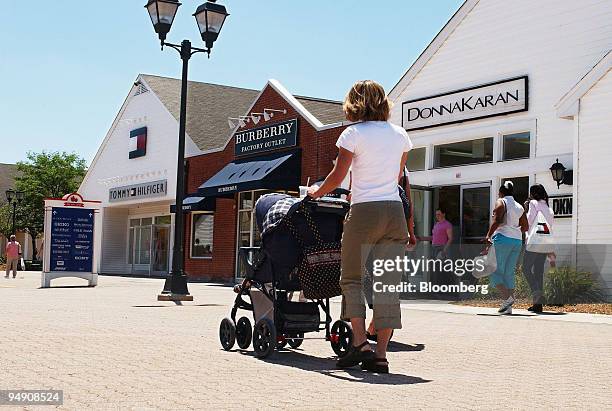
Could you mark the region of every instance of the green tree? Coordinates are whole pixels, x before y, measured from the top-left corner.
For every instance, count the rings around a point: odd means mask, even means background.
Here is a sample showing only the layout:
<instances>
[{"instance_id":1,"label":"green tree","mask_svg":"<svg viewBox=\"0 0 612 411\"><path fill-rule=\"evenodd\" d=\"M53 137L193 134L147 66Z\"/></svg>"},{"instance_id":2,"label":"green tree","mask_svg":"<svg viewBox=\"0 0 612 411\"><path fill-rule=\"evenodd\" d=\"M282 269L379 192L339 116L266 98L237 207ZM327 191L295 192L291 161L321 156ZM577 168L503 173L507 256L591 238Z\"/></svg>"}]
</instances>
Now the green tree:
<instances>
[{"instance_id":1,"label":"green tree","mask_svg":"<svg viewBox=\"0 0 612 411\"><path fill-rule=\"evenodd\" d=\"M36 238L43 233L44 225L44 198L59 198L66 194L71 193L77 190L86 172L86 161L74 153L58 152L44 152L39 153L28 152L26 161L17 163L18 174L15 183L15 189L24 192L24 199L18 207L19 223L19 228L24 229L31 235L33 253L33 259L36 259Z\"/></svg>"},{"instance_id":2,"label":"green tree","mask_svg":"<svg viewBox=\"0 0 612 411\"><path fill-rule=\"evenodd\" d=\"M13 234L12 229L12 207L8 203L0 204L0 235L2 235L7 239ZM17 226L17 221L16 224Z\"/></svg>"}]
</instances>

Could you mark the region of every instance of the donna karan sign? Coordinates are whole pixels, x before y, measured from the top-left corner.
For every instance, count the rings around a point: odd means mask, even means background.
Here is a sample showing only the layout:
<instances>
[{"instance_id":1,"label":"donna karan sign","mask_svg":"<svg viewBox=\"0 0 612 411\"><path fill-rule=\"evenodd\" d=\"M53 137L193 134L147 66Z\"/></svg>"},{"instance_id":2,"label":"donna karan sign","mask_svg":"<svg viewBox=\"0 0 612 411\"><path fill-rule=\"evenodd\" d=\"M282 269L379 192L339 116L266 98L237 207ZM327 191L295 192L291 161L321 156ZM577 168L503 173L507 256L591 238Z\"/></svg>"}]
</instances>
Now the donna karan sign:
<instances>
[{"instance_id":1,"label":"donna karan sign","mask_svg":"<svg viewBox=\"0 0 612 411\"><path fill-rule=\"evenodd\" d=\"M234 138L235 146L235 156L240 156L264 152L283 148L292 147L297 144L297 119L290 120L264 126L236 133Z\"/></svg>"},{"instance_id":2,"label":"donna karan sign","mask_svg":"<svg viewBox=\"0 0 612 411\"><path fill-rule=\"evenodd\" d=\"M402 104L402 125L407 130L421 129L512 113L528 111L528 76L523 76L515 78L494 82L441 94L407 101Z\"/></svg>"}]
</instances>

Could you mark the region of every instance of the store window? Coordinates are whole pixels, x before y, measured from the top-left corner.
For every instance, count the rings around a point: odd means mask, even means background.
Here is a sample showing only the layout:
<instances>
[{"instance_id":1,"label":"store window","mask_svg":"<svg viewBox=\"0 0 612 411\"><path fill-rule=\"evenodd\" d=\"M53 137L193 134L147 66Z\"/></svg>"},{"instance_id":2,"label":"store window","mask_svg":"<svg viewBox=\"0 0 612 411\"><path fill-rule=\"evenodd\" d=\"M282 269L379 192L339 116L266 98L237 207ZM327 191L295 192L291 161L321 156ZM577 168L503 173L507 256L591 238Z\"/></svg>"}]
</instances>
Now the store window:
<instances>
[{"instance_id":1,"label":"store window","mask_svg":"<svg viewBox=\"0 0 612 411\"><path fill-rule=\"evenodd\" d=\"M193 213L192 216L191 258L212 258L213 244L213 237L214 217L214 213Z\"/></svg>"},{"instance_id":2,"label":"store window","mask_svg":"<svg viewBox=\"0 0 612 411\"><path fill-rule=\"evenodd\" d=\"M434 147L434 167L439 168L466 165L473 164L484 163L493 161L493 138L484 138L440 145Z\"/></svg>"},{"instance_id":3,"label":"store window","mask_svg":"<svg viewBox=\"0 0 612 411\"><path fill-rule=\"evenodd\" d=\"M523 132L521 133L515 133L511 134L503 135L503 154L502 156L503 160L511 160L529 158L530 156L530 132Z\"/></svg>"},{"instance_id":4,"label":"store window","mask_svg":"<svg viewBox=\"0 0 612 411\"><path fill-rule=\"evenodd\" d=\"M409 151L407 160L406 165L409 171L414 171L425 170L426 147L416 148Z\"/></svg>"},{"instance_id":5,"label":"store window","mask_svg":"<svg viewBox=\"0 0 612 411\"><path fill-rule=\"evenodd\" d=\"M298 196L298 192L291 192L283 190L259 190L253 191L239 192L238 201L239 206L238 215L238 232L237 245L238 251L240 248L259 247L261 244L261 236L255 218L254 208L257 201L261 196L267 193L285 193L294 196ZM243 278L246 272L237 255L237 267L236 278Z\"/></svg>"},{"instance_id":6,"label":"store window","mask_svg":"<svg viewBox=\"0 0 612 411\"><path fill-rule=\"evenodd\" d=\"M506 178L502 179L502 184L507 181L511 181L514 186L514 198L519 204L523 205L527 199L529 195L529 176L523 176L519 177Z\"/></svg>"}]
</instances>

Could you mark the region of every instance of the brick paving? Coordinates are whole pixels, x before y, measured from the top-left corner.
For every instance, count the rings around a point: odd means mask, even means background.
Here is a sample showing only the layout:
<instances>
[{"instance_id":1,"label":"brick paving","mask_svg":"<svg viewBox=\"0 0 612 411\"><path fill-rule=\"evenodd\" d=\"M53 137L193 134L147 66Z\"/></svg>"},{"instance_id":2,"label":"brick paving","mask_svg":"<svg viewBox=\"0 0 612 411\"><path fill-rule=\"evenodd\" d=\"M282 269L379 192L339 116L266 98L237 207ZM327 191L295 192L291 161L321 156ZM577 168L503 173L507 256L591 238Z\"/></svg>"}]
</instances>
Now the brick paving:
<instances>
[{"instance_id":1,"label":"brick paving","mask_svg":"<svg viewBox=\"0 0 612 411\"><path fill-rule=\"evenodd\" d=\"M17 280L0 278L0 315L2 320L0 352L0 389L64 389L64 409L169 409L409 409L609 409L612 402L612 325L568 320L537 321L522 314L501 318L484 309L464 313L437 311L409 306L403 310L404 328L396 332L389 357L392 374L384 376L334 369L333 353L328 343L321 340L305 341L301 349L278 352L268 360L256 360L251 350L226 352L221 349L217 335L219 322L228 312L234 296L230 288L204 284L190 284L194 302L181 305L155 301L163 280L101 277L97 288L73 287L85 283L77 279L56 279L52 289L39 289L40 274L21 272ZM335 314L339 304L333 304Z\"/></svg>"}]
</instances>

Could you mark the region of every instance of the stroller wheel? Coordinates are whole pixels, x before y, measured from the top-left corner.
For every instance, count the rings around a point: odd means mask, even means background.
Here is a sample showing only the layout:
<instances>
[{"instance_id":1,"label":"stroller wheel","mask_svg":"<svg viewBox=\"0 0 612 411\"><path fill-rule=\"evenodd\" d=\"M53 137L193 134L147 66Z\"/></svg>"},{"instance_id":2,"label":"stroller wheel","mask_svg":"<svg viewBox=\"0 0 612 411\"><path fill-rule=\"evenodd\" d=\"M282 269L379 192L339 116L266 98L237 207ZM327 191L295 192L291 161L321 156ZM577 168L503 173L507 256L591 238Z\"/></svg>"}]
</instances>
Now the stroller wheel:
<instances>
[{"instance_id":1,"label":"stroller wheel","mask_svg":"<svg viewBox=\"0 0 612 411\"><path fill-rule=\"evenodd\" d=\"M301 346L302 342L303 342L304 334L301 332L297 332L289 335L288 340L287 338L288 343L291 348L296 349Z\"/></svg>"},{"instance_id":2,"label":"stroller wheel","mask_svg":"<svg viewBox=\"0 0 612 411\"><path fill-rule=\"evenodd\" d=\"M285 348L288 342L288 341L285 337L281 336L277 337L277 342L276 346L278 350Z\"/></svg>"},{"instance_id":3,"label":"stroller wheel","mask_svg":"<svg viewBox=\"0 0 612 411\"><path fill-rule=\"evenodd\" d=\"M251 342L252 338L252 327L251 323L247 317L241 317L238 321L236 328L236 341L240 349L244 349L248 348Z\"/></svg>"},{"instance_id":4,"label":"stroller wheel","mask_svg":"<svg viewBox=\"0 0 612 411\"><path fill-rule=\"evenodd\" d=\"M331 335L330 340L332 349L340 358L346 355L352 343L353 335L352 328L350 323L340 320L336 320L332 326L331 331Z\"/></svg>"},{"instance_id":5,"label":"stroller wheel","mask_svg":"<svg viewBox=\"0 0 612 411\"><path fill-rule=\"evenodd\" d=\"M219 331L219 336L221 344L226 351L230 350L234 346L236 338L236 326L234 322L230 317L226 317L221 321Z\"/></svg>"},{"instance_id":6,"label":"stroller wheel","mask_svg":"<svg viewBox=\"0 0 612 411\"><path fill-rule=\"evenodd\" d=\"M258 321L254 328L253 341L253 346L255 353L258 358L264 358L272 354L276 347L277 341L276 330L272 321L266 318L263 318Z\"/></svg>"}]
</instances>

